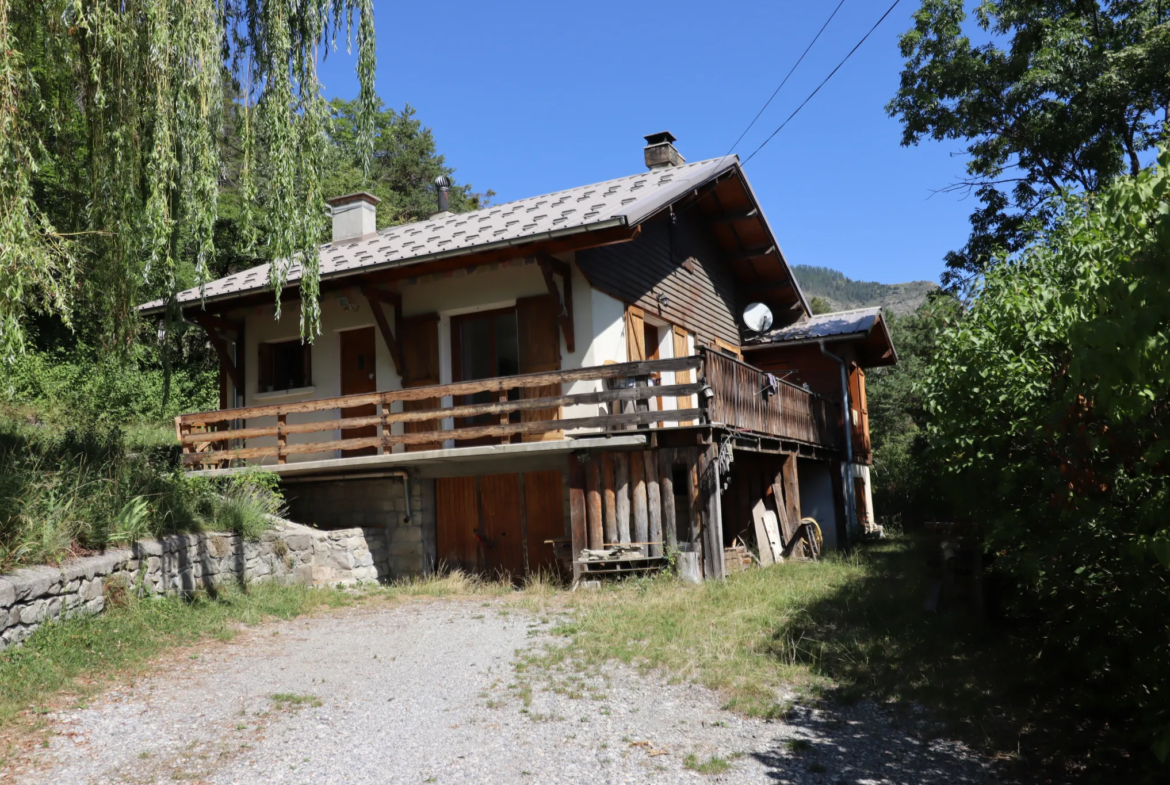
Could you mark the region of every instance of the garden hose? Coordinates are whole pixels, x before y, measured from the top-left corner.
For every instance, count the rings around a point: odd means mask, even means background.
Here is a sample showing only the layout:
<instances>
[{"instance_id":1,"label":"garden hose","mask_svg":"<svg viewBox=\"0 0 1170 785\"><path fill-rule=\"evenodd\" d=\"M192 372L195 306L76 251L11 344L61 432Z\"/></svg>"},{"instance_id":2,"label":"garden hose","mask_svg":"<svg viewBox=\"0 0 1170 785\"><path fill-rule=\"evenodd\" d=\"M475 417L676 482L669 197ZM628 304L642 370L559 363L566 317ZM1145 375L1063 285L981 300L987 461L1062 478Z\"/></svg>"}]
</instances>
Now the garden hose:
<instances>
[{"instance_id":1,"label":"garden hose","mask_svg":"<svg viewBox=\"0 0 1170 785\"><path fill-rule=\"evenodd\" d=\"M818 554L823 552L823 535L820 526L814 518L809 517L801 518L801 523L811 525L815 532L816 544L816 549Z\"/></svg>"}]
</instances>

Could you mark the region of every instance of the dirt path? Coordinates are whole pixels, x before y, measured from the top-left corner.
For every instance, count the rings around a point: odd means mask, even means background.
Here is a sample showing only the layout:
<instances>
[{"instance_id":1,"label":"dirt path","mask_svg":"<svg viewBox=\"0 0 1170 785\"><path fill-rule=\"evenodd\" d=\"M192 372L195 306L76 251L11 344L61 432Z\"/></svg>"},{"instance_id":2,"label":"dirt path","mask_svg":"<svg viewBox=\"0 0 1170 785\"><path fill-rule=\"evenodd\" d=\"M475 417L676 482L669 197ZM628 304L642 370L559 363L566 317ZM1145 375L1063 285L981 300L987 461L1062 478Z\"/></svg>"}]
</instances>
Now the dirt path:
<instances>
[{"instance_id":1,"label":"dirt path","mask_svg":"<svg viewBox=\"0 0 1170 785\"><path fill-rule=\"evenodd\" d=\"M721 709L717 696L691 685L671 685L624 670L568 675L516 674L516 653L540 642L553 620L528 616L500 602L432 601L379 609L362 609L268 625L248 631L229 644L210 644L159 669L153 677L107 693L87 707L52 716L56 731L48 747L0 774L0 781L71 783L591 783L753 782L826 783L994 783L984 762L955 744L926 738L925 724L901 720L871 704L828 710L796 709L786 722L746 720Z\"/></svg>"}]
</instances>

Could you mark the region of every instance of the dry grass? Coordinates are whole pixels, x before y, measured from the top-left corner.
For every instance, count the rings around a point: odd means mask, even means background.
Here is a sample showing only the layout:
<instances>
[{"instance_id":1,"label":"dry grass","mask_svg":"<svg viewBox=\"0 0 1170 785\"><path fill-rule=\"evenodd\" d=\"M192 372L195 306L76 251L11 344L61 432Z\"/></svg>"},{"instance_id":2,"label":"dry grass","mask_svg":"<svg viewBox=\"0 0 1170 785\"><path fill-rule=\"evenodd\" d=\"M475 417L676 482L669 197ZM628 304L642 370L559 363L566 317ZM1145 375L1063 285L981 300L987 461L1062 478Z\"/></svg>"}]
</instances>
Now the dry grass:
<instances>
[{"instance_id":1,"label":"dry grass","mask_svg":"<svg viewBox=\"0 0 1170 785\"><path fill-rule=\"evenodd\" d=\"M782 695L796 688L817 688L828 682L810 667L809 659L817 644L801 634L811 605L824 602L866 571L866 560L856 557L830 559L817 564L793 563L738 574L725 582L691 586L668 576L618 583L559 597L560 604L574 612L553 631L569 639L566 645L552 646L530 658L530 665L546 668L562 666L570 660L593 665L612 659L644 669L661 668L676 678L698 683L725 694L729 708L754 716L775 716L789 709Z\"/></svg>"}]
</instances>

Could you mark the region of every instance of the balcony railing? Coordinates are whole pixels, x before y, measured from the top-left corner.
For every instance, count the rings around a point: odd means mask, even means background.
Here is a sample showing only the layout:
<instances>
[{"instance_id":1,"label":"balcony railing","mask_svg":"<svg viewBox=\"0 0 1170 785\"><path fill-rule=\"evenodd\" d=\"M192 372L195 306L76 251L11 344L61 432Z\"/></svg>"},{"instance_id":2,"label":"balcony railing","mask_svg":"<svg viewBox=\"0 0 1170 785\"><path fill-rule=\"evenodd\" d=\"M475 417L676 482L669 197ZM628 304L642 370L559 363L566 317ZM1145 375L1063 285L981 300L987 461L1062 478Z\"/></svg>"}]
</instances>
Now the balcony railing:
<instances>
[{"instance_id":1,"label":"balcony railing","mask_svg":"<svg viewBox=\"0 0 1170 785\"><path fill-rule=\"evenodd\" d=\"M234 460L276 459L277 464L286 464L288 456L379 448L389 452L395 445L440 447L446 439L504 441L520 436L638 430L666 423L722 425L825 446L835 446L840 440L837 405L790 384L780 383L778 395L765 396L759 385L763 372L717 353L706 351L697 356L504 377L299 402L273 404L182 415L175 419L185 466L222 466ZM299 442L290 441L290 435L329 433L363 428L374 434ZM546 395L549 388L578 382L600 382L603 389L565 395ZM698 371L699 382L665 385L652 383L660 374ZM479 393L495 393L497 401L469 404L443 403ZM442 430L442 420L476 417L482 421L468 426ZM566 416L563 407L590 405L604 414ZM650 399L675 399L678 408L650 409ZM344 410L374 406L374 414L345 417ZM272 440L261 447L248 443L259 439ZM289 422L316 414L321 417L305 421ZM495 419L491 424L481 424L485 415ZM401 433L394 433L394 424L402 423ZM256 424L255 420L270 419L268 424Z\"/></svg>"},{"instance_id":2,"label":"balcony railing","mask_svg":"<svg viewBox=\"0 0 1170 785\"><path fill-rule=\"evenodd\" d=\"M767 389L766 373L752 366L722 353L707 350L704 354L704 375L714 394L707 407L708 422L762 434L838 449L843 445L841 410L837 403L785 381L777 379L774 390Z\"/></svg>"}]
</instances>

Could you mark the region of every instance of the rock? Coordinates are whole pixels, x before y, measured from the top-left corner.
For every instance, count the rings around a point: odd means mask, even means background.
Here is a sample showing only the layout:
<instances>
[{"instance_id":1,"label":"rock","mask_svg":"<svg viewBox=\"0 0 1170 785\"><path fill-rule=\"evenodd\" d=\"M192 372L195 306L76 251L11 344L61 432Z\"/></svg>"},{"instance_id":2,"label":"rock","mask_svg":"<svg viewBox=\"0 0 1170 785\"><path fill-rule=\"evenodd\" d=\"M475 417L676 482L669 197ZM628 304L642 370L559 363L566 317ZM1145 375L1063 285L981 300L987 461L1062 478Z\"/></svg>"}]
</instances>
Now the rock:
<instances>
[{"instance_id":1,"label":"rock","mask_svg":"<svg viewBox=\"0 0 1170 785\"><path fill-rule=\"evenodd\" d=\"M0 608L5 610L12 606L16 600L16 591L13 582L7 578L0 577Z\"/></svg>"},{"instance_id":2,"label":"rock","mask_svg":"<svg viewBox=\"0 0 1170 785\"><path fill-rule=\"evenodd\" d=\"M59 586L61 578L61 570L45 566L37 566L18 569L7 577L12 583L16 602L30 598L38 598L50 593L54 586Z\"/></svg>"}]
</instances>

